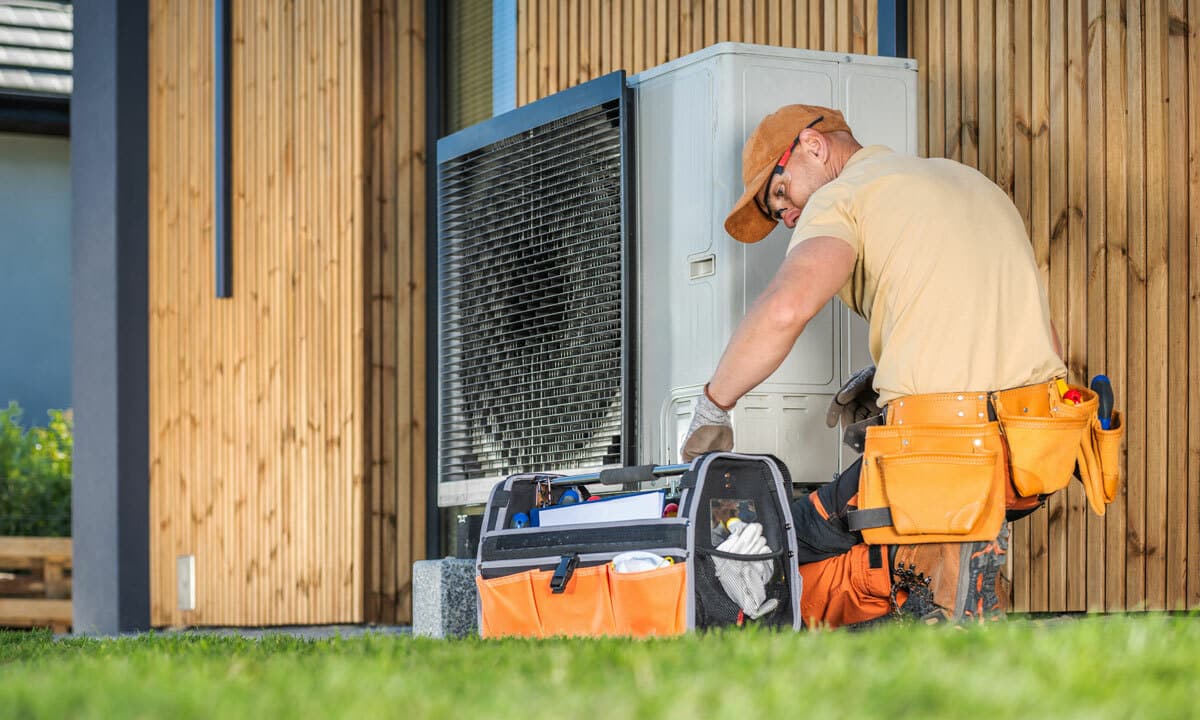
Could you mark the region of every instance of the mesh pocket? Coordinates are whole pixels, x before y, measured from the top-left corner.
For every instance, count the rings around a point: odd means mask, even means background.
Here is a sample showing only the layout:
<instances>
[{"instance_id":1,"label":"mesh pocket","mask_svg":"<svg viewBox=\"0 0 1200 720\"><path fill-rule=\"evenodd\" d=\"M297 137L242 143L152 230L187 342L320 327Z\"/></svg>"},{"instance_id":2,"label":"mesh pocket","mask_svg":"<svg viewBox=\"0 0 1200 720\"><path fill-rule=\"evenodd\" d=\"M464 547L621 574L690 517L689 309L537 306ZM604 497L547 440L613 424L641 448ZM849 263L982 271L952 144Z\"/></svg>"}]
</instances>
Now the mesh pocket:
<instances>
[{"instance_id":1,"label":"mesh pocket","mask_svg":"<svg viewBox=\"0 0 1200 720\"><path fill-rule=\"evenodd\" d=\"M714 556L700 549L695 562L696 628L704 628L737 625L742 608L725 590L717 574ZM769 558L773 566L773 572L766 585L766 602L776 600L776 607L753 622L760 625L778 626L783 625L789 626L793 623L791 602L786 573L782 572L780 556L769 557L749 561L730 560L730 562L759 562Z\"/></svg>"}]
</instances>

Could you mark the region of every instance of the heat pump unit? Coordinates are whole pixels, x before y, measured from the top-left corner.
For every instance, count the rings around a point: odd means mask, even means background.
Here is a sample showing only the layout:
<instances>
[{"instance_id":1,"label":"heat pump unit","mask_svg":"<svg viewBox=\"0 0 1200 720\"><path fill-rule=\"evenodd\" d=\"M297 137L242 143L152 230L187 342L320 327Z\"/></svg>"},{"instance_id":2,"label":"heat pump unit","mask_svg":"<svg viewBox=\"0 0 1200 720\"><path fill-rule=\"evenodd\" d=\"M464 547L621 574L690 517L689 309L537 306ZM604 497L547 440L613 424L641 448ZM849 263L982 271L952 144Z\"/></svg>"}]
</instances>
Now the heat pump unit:
<instances>
[{"instance_id":1,"label":"heat pump unit","mask_svg":"<svg viewBox=\"0 0 1200 720\"><path fill-rule=\"evenodd\" d=\"M675 462L694 404L737 324L782 263L790 232L782 226L760 243L743 246L724 233L723 218L741 193L741 148L761 118L786 103L816 104L840 109L862 145L885 144L899 152L916 154L916 63L907 60L723 43L630 77L618 72L556 94L442 139L438 144L439 334L438 503L443 506L483 502L495 481L517 472L572 471L633 464ZM828 401L853 370L870 363L866 324L835 299L812 320L782 366L732 412L737 451L773 453L785 461L796 484L826 483L853 456L823 420Z\"/></svg>"}]
</instances>

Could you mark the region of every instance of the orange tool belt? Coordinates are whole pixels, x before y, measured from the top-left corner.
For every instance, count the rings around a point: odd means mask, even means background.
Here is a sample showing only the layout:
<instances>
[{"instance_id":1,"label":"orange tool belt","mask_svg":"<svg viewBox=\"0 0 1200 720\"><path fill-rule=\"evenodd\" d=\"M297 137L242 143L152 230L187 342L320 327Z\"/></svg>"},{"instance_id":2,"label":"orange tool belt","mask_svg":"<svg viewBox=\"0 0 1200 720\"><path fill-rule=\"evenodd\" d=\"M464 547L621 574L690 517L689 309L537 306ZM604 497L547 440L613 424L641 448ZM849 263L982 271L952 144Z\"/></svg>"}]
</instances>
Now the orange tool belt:
<instances>
[{"instance_id":1,"label":"orange tool belt","mask_svg":"<svg viewBox=\"0 0 1200 720\"><path fill-rule=\"evenodd\" d=\"M1055 381L1001 391L948 393L906 396L892 401L886 409L886 424L867 428L857 510L848 513L849 529L860 531L868 544L904 544L992 540L998 535L1007 507L1027 506L1068 485L1076 465L1091 507L1101 516L1120 485L1120 444L1124 431L1119 412L1114 412L1111 430L1103 430L1097 417L1097 395L1088 388L1070 386L1079 393L1079 403L1064 400Z\"/></svg>"}]
</instances>

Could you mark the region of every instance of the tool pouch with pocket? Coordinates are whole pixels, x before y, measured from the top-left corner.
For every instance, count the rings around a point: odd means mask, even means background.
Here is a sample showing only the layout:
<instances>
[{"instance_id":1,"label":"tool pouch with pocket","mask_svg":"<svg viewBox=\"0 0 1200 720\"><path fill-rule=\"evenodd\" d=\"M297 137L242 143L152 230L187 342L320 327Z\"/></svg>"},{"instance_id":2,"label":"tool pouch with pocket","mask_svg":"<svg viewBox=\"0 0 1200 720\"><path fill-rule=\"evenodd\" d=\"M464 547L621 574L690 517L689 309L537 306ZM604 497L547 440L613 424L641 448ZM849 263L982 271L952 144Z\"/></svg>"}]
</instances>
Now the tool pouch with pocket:
<instances>
[{"instance_id":1,"label":"tool pouch with pocket","mask_svg":"<svg viewBox=\"0 0 1200 720\"><path fill-rule=\"evenodd\" d=\"M861 531L864 541L870 544L905 544L994 540L1004 520L1006 476L1001 438L995 421L967 424L896 424L868 428L858 495L858 509L848 514L849 529Z\"/></svg>"},{"instance_id":2,"label":"tool pouch with pocket","mask_svg":"<svg viewBox=\"0 0 1200 720\"><path fill-rule=\"evenodd\" d=\"M751 624L799 629L801 583L796 561L796 544L790 508L791 481L784 464L772 456L713 451L680 468L678 514L671 517L516 528L512 518L535 508L537 484L552 481L556 497L567 487L587 487L572 477L527 474L511 476L494 487L485 510L477 561L480 630L483 637L523 636L529 637L614 635L621 636L675 635L694 629ZM739 562L772 565L764 589L770 610L751 622L723 588L717 570ZM718 550L729 511L746 521L759 523L770 554L738 555ZM670 565L640 572L618 572L611 560L627 551L646 551L670 560ZM600 472L600 483L643 483L665 475L651 465Z\"/></svg>"},{"instance_id":3,"label":"tool pouch with pocket","mask_svg":"<svg viewBox=\"0 0 1200 720\"><path fill-rule=\"evenodd\" d=\"M1103 429L1097 416L1098 400L1096 393L1086 387L1070 385L1070 389L1079 392L1080 402L1073 403L1063 399L1055 384L1051 382L993 393L992 398L1009 453L1012 482L1019 496L1047 495L1067 487L1077 466L1090 505L1097 514L1104 514L1106 505L1115 498L1120 484L1120 445L1124 430L1119 412L1114 412L1110 430Z\"/></svg>"},{"instance_id":4,"label":"tool pouch with pocket","mask_svg":"<svg viewBox=\"0 0 1200 720\"><path fill-rule=\"evenodd\" d=\"M1099 515L1105 515L1107 505L1115 499L1120 489L1122 474L1121 444L1124 433L1123 417L1119 411L1113 411L1109 429L1104 429L1099 419L1095 417L1090 418L1088 429L1084 434L1077 454L1078 472L1091 508Z\"/></svg>"}]
</instances>

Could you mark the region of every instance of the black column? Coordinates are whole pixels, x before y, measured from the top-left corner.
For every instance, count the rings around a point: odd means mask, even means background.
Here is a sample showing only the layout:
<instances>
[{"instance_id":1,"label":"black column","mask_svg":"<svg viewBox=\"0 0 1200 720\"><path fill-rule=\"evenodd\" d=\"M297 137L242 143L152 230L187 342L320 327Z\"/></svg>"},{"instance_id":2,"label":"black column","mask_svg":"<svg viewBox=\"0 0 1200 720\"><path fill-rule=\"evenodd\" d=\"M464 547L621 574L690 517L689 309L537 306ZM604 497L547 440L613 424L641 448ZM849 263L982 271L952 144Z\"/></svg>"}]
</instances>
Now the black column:
<instances>
[{"instance_id":1,"label":"black column","mask_svg":"<svg viewBox=\"0 0 1200 720\"><path fill-rule=\"evenodd\" d=\"M72 515L74 631L107 634L149 627L148 440L148 305L147 254L148 220L147 84L148 26L147 0L88 0L74 5L74 83L71 118L73 405L76 417Z\"/></svg>"}]
</instances>

